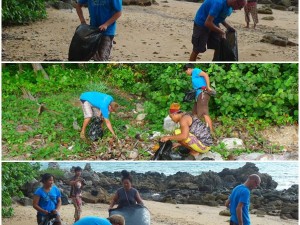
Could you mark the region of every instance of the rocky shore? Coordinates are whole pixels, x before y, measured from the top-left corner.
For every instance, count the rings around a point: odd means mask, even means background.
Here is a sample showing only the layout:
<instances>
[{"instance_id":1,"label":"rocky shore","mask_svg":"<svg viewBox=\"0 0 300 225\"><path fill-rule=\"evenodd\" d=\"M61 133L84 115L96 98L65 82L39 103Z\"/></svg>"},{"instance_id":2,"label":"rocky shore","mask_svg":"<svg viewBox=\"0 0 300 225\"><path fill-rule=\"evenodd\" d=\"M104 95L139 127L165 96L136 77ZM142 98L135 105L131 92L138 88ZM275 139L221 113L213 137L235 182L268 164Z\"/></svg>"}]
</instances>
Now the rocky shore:
<instances>
[{"instance_id":1,"label":"rocky shore","mask_svg":"<svg viewBox=\"0 0 300 225\"><path fill-rule=\"evenodd\" d=\"M143 199L157 202L177 204L184 204L205 205L218 207L223 206L231 191L235 186L243 183L249 174L255 173L260 175L262 181L259 189L252 190L251 197L251 205L250 207L251 213L260 216L268 215L279 216L283 219L294 219L298 220L298 185L294 185L287 189L280 191L276 190L277 184L269 174L261 173L254 163L246 163L243 167L236 169L225 169L218 173L210 171L204 172L197 176L194 176L188 173L182 172L167 176L162 173L154 172L141 173L131 172L134 181L133 186L138 189ZM90 164L87 163L82 173L82 177L86 180L86 184L83 194L83 200L87 203L109 203L112 196L121 185L120 179L121 177L121 172L96 172L92 170ZM68 171L64 170L64 176L56 178L56 185L62 190L63 196L63 204L69 204L68 194L70 190L68 182L73 175L72 168ZM23 187L23 192L26 197L21 199L14 199L24 205L28 205L32 204L33 192L40 184L36 179ZM50 168L60 169L58 163L49 163ZM223 215L228 215L229 211L225 211L219 212Z\"/></svg>"}]
</instances>

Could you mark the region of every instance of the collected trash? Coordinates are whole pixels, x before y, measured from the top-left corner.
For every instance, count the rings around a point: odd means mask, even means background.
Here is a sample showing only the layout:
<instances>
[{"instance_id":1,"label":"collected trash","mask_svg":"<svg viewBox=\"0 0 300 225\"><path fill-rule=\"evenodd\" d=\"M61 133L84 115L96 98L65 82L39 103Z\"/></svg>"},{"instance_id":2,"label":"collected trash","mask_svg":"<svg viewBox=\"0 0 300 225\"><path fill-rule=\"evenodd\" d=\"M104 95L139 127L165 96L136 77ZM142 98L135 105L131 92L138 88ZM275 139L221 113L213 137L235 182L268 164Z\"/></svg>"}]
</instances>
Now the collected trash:
<instances>
[{"instance_id":1,"label":"collected trash","mask_svg":"<svg viewBox=\"0 0 300 225\"><path fill-rule=\"evenodd\" d=\"M88 135L89 138L93 141L97 141L97 140L102 138L104 133L103 132L102 123L103 125L103 120L99 117L93 117L89 126Z\"/></svg>"},{"instance_id":2,"label":"collected trash","mask_svg":"<svg viewBox=\"0 0 300 225\"><path fill-rule=\"evenodd\" d=\"M186 92L184 98L183 97L183 102L188 102L197 100L195 99L196 97L196 93L198 89L202 89L203 92L206 93L211 96L215 96L217 94L215 90L212 87L210 91L208 91L206 87L201 87L201 88L190 90Z\"/></svg>"},{"instance_id":3,"label":"collected trash","mask_svg":"<svg viewBox=\"0 0 300 225\"><path fill-rule=\"evenodd\" d=\"M124 207L113 209L109 210L109 215L121 215L124 217L126 225L150 225L151 223L150 213L148 209L144 206L143 205L135 204L136 205L132 205Z\"/></svg>"},{"instance_id":4,"label":"collected trash","mask_svg":"<svg viewBox=\"0 0 300 225\"><path fill-rule=\"evenodd\" d=\"M98 28L94 28L86 24L82 24L77 27L69 48L69 53L68 60L71 61L87 61L91 59L95 54L98 49L101 39L102 35L99 29Z\"/></svg>"},{"instance_id":5,"label":"collected trash","mask_svg":"<svg viewBox=\"0 0 300 225\"><path fill-rule=\"evenodd\" d=\"M226 34L226 40L225 38L221 38L220 42L219 49L215 49L216 53L214 56L213 61L238 61L238 52L237 37L237 33L236 31L232 32L233 31L227 31Z\"/></svg>"},{"instance_id":6,"label":"collected trash","mask_svg":"<svg viewBox=\"0 0 300 225\"><path fill-rule=\"evenodd\" d=\"M152 160L156 161L157 160L183 160L188 159L189 155L189 150L185 148L180 148L180 151L172 150L173 144L169 139L169 141L163 142L159 142L159 149L156 151L154 156Z\"/></svg>"}]
</instances>

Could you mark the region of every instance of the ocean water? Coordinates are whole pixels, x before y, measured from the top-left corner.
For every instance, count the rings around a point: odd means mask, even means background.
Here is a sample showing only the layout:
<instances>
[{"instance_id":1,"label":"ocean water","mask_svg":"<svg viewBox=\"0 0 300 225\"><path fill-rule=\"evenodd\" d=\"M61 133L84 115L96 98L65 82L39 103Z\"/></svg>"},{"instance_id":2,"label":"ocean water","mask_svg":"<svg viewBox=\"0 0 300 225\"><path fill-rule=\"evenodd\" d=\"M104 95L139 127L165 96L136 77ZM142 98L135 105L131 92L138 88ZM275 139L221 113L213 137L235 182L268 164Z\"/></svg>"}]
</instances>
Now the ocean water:
<instances>
[{"instance_id":1,"label":"ocean water","mask_svg":"<svg viewBox=\"0 0 300 225\"><path fill-rule=\"evenodd\" d=\"M173 161L165 162L160 161L140 162L118 162L106 161L104 162L89 162L93 170L97 172L113 172L120 171L125 169L129 171L133 171L141 173L144 173L149 171L162 173L166 175L170 175L174 174L178 172L187 172L193 175L198 175L203 172L212 171L217 172L221 172L224 168L235 169L244 166L247 162L201 162L203 161L195 162L171 162ZM259 169L259 173L266 173L272 176L273 180L274 180L278 183L277 190L281 190L286 189L295 184L299 184L299 171L298 162L279 162L275 161L273 162L253 162ZM83 169L87 162L58 162L61 168L65 169L69 169L73 166L81 166ZM48 163L42 163L42 168L48 168Z\"/></svg>"}]
</instances>

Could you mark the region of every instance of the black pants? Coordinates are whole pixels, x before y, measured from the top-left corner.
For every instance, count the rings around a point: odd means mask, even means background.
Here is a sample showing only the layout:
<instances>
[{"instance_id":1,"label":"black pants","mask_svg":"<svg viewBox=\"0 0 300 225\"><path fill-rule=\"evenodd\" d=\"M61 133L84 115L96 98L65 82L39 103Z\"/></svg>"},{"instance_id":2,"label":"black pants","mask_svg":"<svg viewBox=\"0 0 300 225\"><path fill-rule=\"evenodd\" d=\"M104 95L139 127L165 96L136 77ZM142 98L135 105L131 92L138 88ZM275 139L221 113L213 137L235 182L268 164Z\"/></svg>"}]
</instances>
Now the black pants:
<instances>
[{"instance_id":1,"label":"black pants","mask_svg":"<svg viewBox=\"0 0 300 225\"><path fill-rule=\"evenodd\" d=\"M230 221L230 225L239 225L237 224L232 221Z\"/></svg>"}]
</instances>

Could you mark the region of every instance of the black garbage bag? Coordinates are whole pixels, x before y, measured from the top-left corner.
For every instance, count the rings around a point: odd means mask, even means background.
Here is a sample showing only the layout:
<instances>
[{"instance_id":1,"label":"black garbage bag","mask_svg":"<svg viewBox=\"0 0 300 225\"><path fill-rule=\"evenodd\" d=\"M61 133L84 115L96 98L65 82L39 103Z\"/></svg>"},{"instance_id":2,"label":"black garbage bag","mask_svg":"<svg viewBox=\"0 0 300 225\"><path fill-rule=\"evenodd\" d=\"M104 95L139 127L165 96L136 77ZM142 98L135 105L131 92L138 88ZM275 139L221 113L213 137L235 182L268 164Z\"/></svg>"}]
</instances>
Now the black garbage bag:
<instances>
[{"instance_id":1,"label":"black garbage bag","mask_svg":"<svg viewBox=\"0 0 300 225\"><path fill-rule=\"evenodd\" d=\"M163 142L159 142L159 148L155 153L154 157L153 158L154 161L159 160L185 160L185 155L184 155L179 152L177 152L172 149L173 145L171 141L169 140L170 141Z\"/></svg>"},{"instance_id":2,"label":"black garbage bag","mask_svg":"<svg viewBox=\"0 0 300 225\"><path fill-rule=\"evenodd\" d=\"M87 61L91 59L94 55L98 49L101 39L102 35L99 29L98 28L94 28L86 24L82 24L77 27L69 48L69 52L68 59L70 61Z\"/></svg>"},{"instance_id":3,"label":"black garbage bag","mask_svg":"<svg viewBox=\"0 0 300 225\"><path fill-rule=\"evenodd\" d=\"M96 141L102 138L104 133L102 128L103 120L99 117L93 117L90 124L88 133L88 137L93 141Z\"/></svg>"},{"instance_id":4,"label":"black garbage bag","mask_svg":"<svg viewBox=\"0 0 300 225\"><path fill-rule=\"evenodd\" d=\"M56 220L57 214L49 213L51 214L46 215L44 218L44 220L38 225L52 225L54 224Z\"/></svg>"},{"instance_id":5,"label":"black garbage bag","mask_svg":"<svg viewBox=\"0 0 300 225\"><path fill-rule=\"evenodd\" d=\"M233 31L226 31L226 39L230 49L231 49L234 55L234 60L231 61L238 61L238 47L237 36L237 32L235 31L231 32Z\"/></svg>"},{"instance_id":6,"label":"black garbage bag","mask_svg":"<svg viewBox=\"0 0 300 225\"><path fill-rule=\"evenodd\" d=\"M216 54L214 56L213 61L238 61L238 53L237 38L237 34L236 32L228 31L226 33L226 40L225 38L221 38L219 45L219 48L215 50L216 52Z\"/></svg>"},{"instance_id":7,"label":"black garbage bag","mask_svg":"<svg viewBox=\"0 0 300 225\"><path fill-rule=\"evenodd\" d=\"M142 205L137 204L133 205L120 208L113 209L109 210L109 216L116 215L121 215L124 217L126 225L150 225L151 223L151 218L149 210L144 206Z\"/></svg>"}]
</instances>

